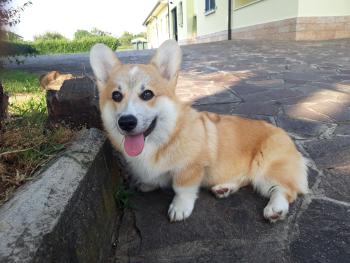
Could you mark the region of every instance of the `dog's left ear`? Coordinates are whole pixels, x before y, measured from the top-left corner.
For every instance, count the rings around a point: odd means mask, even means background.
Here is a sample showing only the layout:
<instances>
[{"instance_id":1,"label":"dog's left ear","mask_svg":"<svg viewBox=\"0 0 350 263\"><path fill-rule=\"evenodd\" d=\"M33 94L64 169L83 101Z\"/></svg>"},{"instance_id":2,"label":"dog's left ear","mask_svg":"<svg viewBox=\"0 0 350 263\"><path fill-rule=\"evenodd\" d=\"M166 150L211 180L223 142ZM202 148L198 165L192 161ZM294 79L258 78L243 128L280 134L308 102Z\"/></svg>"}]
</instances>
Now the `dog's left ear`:
<instances>
[{"instance_id":1,"label":"dog's left ear","mask_svg":"<svg viewBox=\"0 0 350 263\"><path fill-rule=\"evenodd\" d=\"M156 53L154 57L152 58L150 63L156 66L163 78L167 79L170 82L177 81L178 73L180 69L182 57L182 53L179 46L175 40L167 40L158 48Z\"/></svg>"}]
</instances>

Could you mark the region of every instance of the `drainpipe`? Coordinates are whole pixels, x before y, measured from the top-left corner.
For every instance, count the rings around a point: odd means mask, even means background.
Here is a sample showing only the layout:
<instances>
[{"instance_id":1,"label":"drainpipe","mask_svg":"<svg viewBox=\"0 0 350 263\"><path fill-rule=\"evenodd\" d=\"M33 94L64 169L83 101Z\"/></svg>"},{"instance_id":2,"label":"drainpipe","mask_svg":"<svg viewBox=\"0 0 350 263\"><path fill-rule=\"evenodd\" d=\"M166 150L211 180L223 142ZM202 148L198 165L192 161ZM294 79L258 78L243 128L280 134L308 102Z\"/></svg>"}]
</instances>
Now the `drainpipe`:
<instances>
[{"instance_id":1,"label":"drainpipe","mask_svg":"<svg viewBox=\"0 0 350 263\"><path fill-rule=\"evenodd\" d=\"M231 40L232 38L231 22L231 18L232 14L231 9L232 9L231 4L232 6L232 0L228 0L228 40Z\"/></svg>"}]
</instances>

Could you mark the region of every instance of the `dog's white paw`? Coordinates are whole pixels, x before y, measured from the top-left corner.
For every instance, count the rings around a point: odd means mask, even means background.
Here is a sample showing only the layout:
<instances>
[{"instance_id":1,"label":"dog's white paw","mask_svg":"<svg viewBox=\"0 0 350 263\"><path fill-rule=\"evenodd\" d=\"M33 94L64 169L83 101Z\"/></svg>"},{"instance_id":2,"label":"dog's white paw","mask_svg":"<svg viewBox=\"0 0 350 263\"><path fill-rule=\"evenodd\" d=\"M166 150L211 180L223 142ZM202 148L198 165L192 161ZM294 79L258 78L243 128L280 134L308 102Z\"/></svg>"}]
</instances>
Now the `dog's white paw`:
<instances>
[{"instance_id":1,"label":"dog's white paw","mask_svg":"<svg viewBox=\"0 0 350 263\"><path fill-rule=\"evenodd\" d=\"M264 209L264 217L272 223L274 223L279 220L283 220L286 216L288 212L289 205L287 201L286 202L282 201L276 202L269 202L267 206Z\"/></svg>"},{"instance_id":2,"label":"dog's white paw","mask_svg":"<svg viewBox=\"0 0 350 263\"><path fill-rule=\"evenodd\" d=\"M187 200L189 199L175 197L172 202L169 208L168 213L169 218L171 222L177 221L181 221L189 217L191 214L193 210L194 206L194 201L192 200Z\"/></svg>"}]
</instances>

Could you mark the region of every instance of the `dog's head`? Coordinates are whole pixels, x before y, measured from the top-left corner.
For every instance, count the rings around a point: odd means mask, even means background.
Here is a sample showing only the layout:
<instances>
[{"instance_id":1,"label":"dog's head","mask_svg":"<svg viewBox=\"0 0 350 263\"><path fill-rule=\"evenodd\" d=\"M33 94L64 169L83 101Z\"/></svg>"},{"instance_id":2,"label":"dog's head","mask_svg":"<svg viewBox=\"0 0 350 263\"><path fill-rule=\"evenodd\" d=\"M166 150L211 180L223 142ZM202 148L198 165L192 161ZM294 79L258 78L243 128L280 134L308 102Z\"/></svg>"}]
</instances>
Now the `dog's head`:
<instances>
[{"instance_id":1,"label":"dog's head","mask_svg":"<svg viewBox=\"0 0 350 263\"><path fill-rule=\"evenodd\" d=\"M177 117L177 110L178 104L175 94L175 88L180 67L181 61L181 51L175 40L168 40L159 47L155 55L147 65L134 64L122 64L113 51L103 44L98 44L93 47L90 53L90 62L97 81L100 99L100 107L103 121L106 129L111 137L119 143L124 142L124 150L130 156L138 156L143 150L145 143L161 143L165 141L170 134L175 128Z\"/></svg>"}]
</instances>

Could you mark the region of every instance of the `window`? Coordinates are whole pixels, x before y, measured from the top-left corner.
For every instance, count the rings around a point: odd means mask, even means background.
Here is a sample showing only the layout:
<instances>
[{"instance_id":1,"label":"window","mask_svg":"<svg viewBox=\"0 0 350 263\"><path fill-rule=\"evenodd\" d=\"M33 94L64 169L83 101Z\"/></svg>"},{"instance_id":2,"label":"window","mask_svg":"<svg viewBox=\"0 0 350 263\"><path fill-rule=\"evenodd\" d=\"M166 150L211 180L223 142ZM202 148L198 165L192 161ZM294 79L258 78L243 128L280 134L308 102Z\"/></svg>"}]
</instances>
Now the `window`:
<instances>
[{"instance_id":1,"label":"window","mask_svg":"<svg viewBox=\"0 0 350 263\"><path fill-rule=\"evenodd\" d=\"M182 2L179 3L178 12L178 23L181 28L183 25L183 6Z\"/></svg>"},{"instance_id":2,"label":"window","mask_svg":"<svg viewBox=\"0 0 350 263\"><path fill-rule=\"evenodd\" d=\"M215 2L215 0L205 0L205 12L207 13L211 11L214 11L216 7Z\"/></svg>"},{"instance_id":3,"label":"window","mask_svg":"<svg viewBox=\"0 0 350 263\"><path fill-rule=\"evenodd\" d=\"M260 0L235 0L235 9L237 9L251 4L257 2L262 1Z\"/></svg>"}]
</instances>

